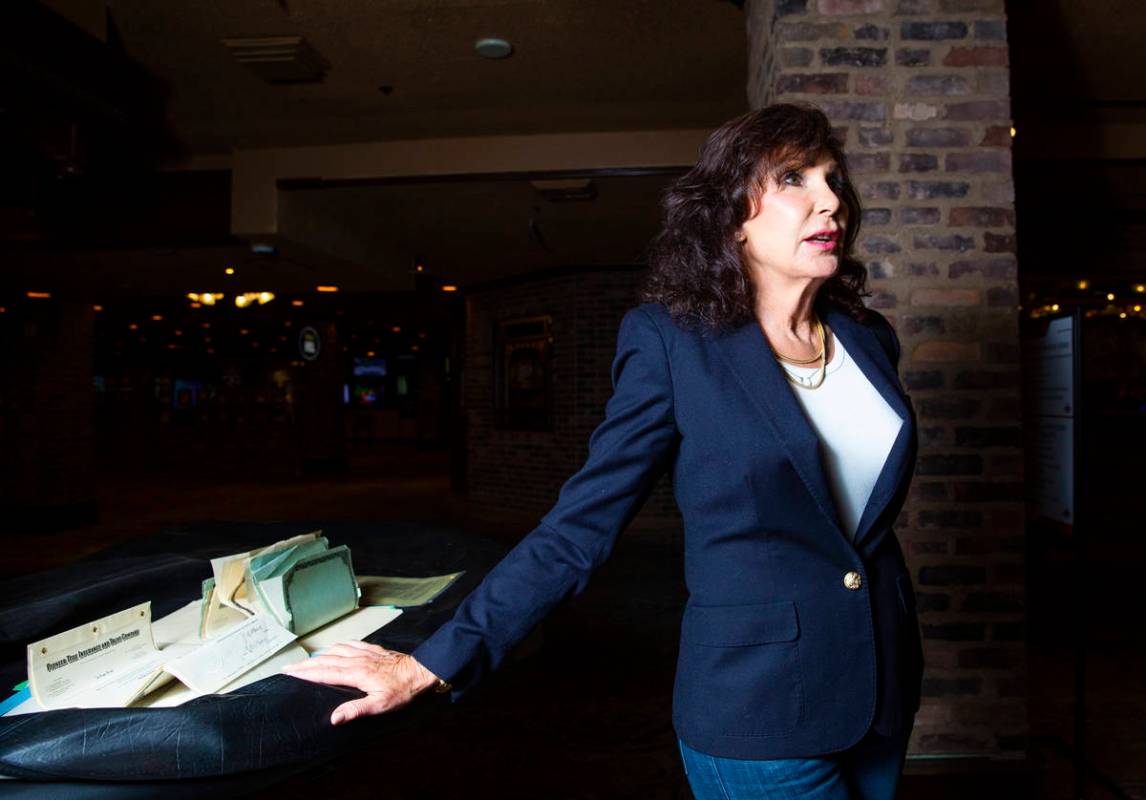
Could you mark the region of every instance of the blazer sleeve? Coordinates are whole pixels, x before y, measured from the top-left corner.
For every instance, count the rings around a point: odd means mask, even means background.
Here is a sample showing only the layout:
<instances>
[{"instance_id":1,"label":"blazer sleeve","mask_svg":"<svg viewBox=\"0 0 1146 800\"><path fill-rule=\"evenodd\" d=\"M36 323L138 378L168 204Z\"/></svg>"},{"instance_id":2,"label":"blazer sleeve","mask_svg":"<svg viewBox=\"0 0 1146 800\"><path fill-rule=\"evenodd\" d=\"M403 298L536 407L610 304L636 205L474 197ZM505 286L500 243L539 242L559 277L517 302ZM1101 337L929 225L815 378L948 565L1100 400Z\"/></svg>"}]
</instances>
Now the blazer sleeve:
<instances>
[{"instance_id":1,"label":"blazer sleeve","mask_svg":"<svg viewBox=\"0 0 1146 800\"><path fill-rule=\"evenodd\" d=\"M542 519L539 526L521 541L459 606L453 618L412 652L421 665L453 685L455 699L504 660L509 650L564 598L583 591L593 570L609 556L617 537L638 510L675 450L678 434L674 419L671 378L666 350L659 328L646 307L630 310L621 323L612 374L614 392L606 407L605 419L591 436L586 464L565 483L553 508Z\"/></svg>"},{"instance_id":2,"label":"blazer sleeve","mask_svg":"<svg viewBox=\"0 0 1146 800\"><path fill-rule=\"evenodd\" d=\"M873 329L894 369L898 371L901 349L898 337L894 329L886 317L879 313L869 310L869 314L873 315L874 319Z\"/></svg>"}]
</instances>

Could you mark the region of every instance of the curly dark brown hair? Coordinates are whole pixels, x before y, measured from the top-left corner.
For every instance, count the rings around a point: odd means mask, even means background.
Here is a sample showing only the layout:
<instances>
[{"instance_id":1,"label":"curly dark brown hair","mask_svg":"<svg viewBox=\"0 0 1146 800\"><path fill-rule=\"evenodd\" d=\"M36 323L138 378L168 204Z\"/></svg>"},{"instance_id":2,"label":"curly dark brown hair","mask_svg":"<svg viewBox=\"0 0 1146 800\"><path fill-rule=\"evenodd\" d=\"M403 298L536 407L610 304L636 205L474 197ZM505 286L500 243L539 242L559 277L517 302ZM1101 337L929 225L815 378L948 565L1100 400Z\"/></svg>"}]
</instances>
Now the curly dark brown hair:
<instances>
[{"instance_id":1,"label":"curly dark brown hair","mask_svg":"<svg viewBox=\"0 0 1146 800\"><path fill-rule=\"evenodd\" d=\"M742 248L735 238L740 227L753 214L753 203L771 182L779 181L784 174L813 164L827 154L837 162L841 182L837 191L847 219L838 270L821 287L816 304L828 301L841 307L860 322L868 315L861 299L866 296L867 268L850 255L859 231L860 201L848 176L845 156L825 113L812 105L778 104L749 112L722 125L707 138L695 166L676 181L663 197L663 225L649 247L649 267L641 292L642 301L662 303L677 322L692 327L726 329L744 324L754 318L755 287L741 255Z\"/></svg>"}]
</instances>

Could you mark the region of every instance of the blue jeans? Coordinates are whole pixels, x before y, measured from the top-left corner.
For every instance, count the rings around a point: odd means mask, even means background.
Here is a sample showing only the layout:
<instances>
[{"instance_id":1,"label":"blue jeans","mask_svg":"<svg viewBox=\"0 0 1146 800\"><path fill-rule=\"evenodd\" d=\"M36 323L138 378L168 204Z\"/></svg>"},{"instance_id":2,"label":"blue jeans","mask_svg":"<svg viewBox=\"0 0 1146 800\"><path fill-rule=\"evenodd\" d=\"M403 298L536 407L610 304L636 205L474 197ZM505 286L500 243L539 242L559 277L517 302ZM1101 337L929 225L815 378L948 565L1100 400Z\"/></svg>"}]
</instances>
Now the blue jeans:
<instances>
[{"instance_id":1,"label":"blue jeans","mask_svg":"<svg viewBox=\"0 0 1146 800\"><path fill-rule=\"evenodd\" d=\"M716 757L698 752L679 742L687 778L697 800L891 800L895 797L906 753L909 731L891 739L871 732L850 750L816 758L745 760Z\"/></svg>"}]
</instances>

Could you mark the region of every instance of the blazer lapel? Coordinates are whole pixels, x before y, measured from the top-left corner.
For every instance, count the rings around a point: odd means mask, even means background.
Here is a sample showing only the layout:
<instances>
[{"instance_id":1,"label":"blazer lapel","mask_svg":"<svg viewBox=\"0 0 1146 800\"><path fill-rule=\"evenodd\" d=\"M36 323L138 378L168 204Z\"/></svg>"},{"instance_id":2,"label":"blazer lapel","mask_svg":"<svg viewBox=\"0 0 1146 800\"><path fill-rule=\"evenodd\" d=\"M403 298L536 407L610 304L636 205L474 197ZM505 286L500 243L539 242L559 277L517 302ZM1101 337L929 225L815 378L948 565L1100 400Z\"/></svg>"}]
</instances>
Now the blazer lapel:
<instances>
[{"instance_id":1,"label":"blazer lapel","mask_svg":"<svg viewBox=\"0 0 1146 800\"><path fill-rule=\"evenodd\" d=\"M795 398L782 370L768 350L764 335L754 320L731 333L714 338L718 349L768 424L822 513L839 532L843 533L821 458L819 438Z\"/></svg>"},{"instance_id":2,"label":"blazer lapel","mask_svg":"<svg viewBox=\"0 0 1146 800\"><path fill-rule=\"evenodd\" d=\"M913 462L912 456L915 433L914 415L905 395L900 388L898 377L875 333L852 319L844 313L833 309L827 312L826 319L837 337L841 340L856 364L892 409L903 419L903 423L881 470L858 524L853 541L858 548L895 496Z\"/></svg>"},{"instance_id":3,"label":"blazer lapel","mask_svg":"<svg viewBox=\"0 0 1146 800\"><path fill-rule=\"evenodd\" d=\"M716 338L717 348L763 416L822 513L845 538L821 456L819 438L794 396L793 391L768 349L764 336L754 321L729 334ZM901 390L895 370L874 333L841 311L830 309L824 317L862 372L892 409L904 420L872 491L851 541L858 548L892 501L911 467L915 431L914 416L906 397Z\"/></svg>"}]
</instances>

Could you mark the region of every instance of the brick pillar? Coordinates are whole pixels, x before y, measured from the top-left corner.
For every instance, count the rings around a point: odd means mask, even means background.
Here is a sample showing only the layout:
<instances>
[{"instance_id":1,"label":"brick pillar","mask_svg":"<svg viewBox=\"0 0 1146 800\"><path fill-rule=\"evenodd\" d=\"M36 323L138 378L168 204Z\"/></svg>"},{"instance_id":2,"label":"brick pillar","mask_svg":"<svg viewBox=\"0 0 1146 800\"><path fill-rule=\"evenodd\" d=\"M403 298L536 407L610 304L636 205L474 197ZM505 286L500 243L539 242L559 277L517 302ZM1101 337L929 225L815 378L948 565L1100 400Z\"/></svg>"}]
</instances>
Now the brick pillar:
<instances>
[{"instance_id":1,"label":"brick pillar","mask_svg":"<svg viewBox=\"0 0 1146 800\"><path fill-rule=\"evenodd\" d=\"M1024 520L1020 431L1018 322L1007 48L1003 0L749 0L747 5L750 66L748 93L753 108L776 101L810 101L822 107L841 131L865 209L858 253L867 263L874 295L868 300L895 324L904 347L900 372L915 404L920 426L920 456L911 497L897 525L917 589L927 664L923 702L911 748L918 753L1021 754L1026 732L1024 621Z\"/></svg>"}]
</instances>

